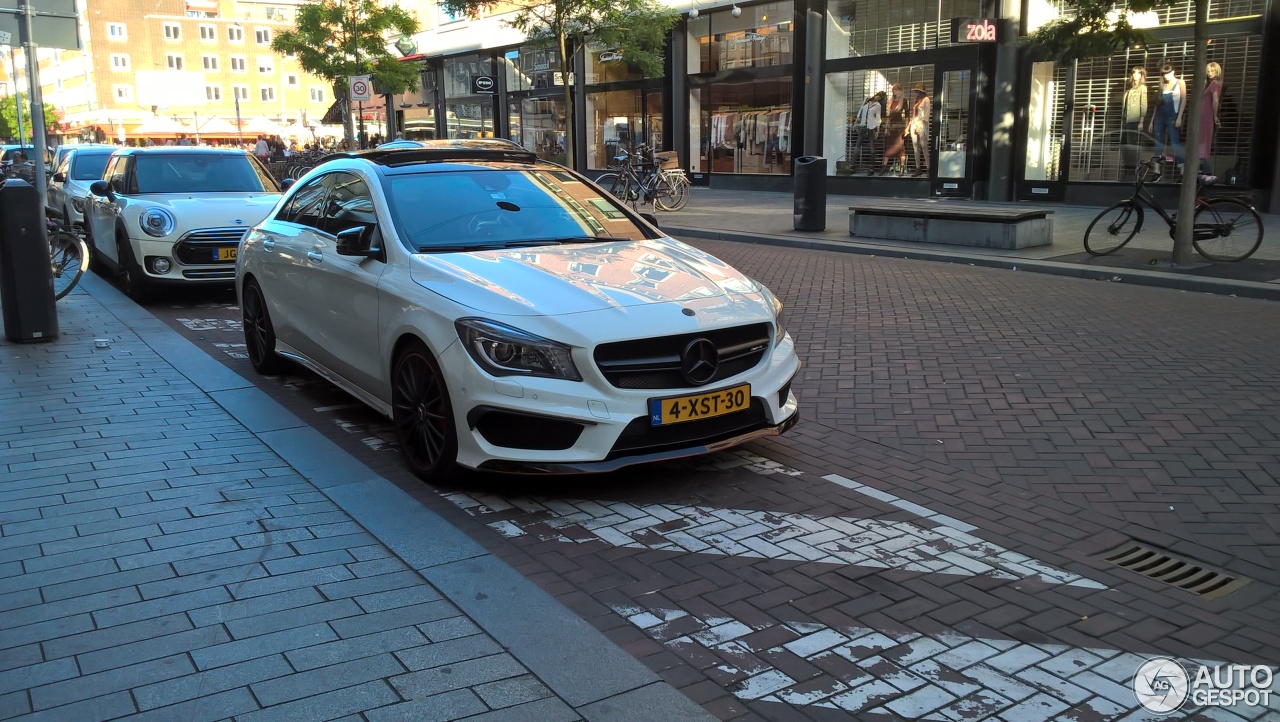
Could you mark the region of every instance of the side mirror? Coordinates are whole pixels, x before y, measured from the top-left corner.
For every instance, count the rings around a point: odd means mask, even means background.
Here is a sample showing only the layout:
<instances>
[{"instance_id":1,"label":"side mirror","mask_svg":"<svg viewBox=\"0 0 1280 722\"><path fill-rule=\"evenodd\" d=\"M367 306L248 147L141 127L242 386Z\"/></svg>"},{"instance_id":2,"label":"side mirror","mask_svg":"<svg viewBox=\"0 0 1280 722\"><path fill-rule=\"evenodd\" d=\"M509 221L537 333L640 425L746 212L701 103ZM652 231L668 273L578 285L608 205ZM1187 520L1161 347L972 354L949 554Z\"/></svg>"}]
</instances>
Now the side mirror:
<instances>
[{"instance_id":1,"label":"side mirror","mask_svg":"<svg viewBox=\"0 0 1280 722\"><path fill-rule=\"evenodd\" d=\"M373 236L374 226L365 227L357 226L340 231L336 235L336 250L339 256L374 257L380 255L380 249L370 248L370 242Z\"/></svg>"},{"instance_id":2,"label":"side mirror","mask_svg":"<svg viewBox=\"0 0 1280 722\"><path fill-rule=\"evenodd\" d=\"M104 180L98 180L91 184L89 188L91 194L96 196L110 199L114 197L114 194L108 181Z\"/></svg>"},{"instance_id":3,"label":"side mirror","mask_svg":"<svg viewBox=\"0 0 1280 722\"><path fill-rule=\"evenodd\" d=\"M64 173L54 173L52 176L52 181L56 183L62 183L66 181L66 177Z\"/></svg>"},{"instance_id":4,"label":"side mirror","mask_svg":"<svg viewBox=\"0 0 1280 722\"><path fill-rule=\"evenodd\" d=\"M296 179L292 178L285 178L280 184L282 192L286 192L296 183Z\"/></svg>"},{"instance_id":5,"label":"side mirror","mask_svg":"<svg viewBox=\"0 0 1280 722\"><path fill-rule=\"evenodd\" d=\"M656 215L652 213L643 212L638 214L646 221L652 225L656 228L660 227Z\"/></svg>"}]
</instances>

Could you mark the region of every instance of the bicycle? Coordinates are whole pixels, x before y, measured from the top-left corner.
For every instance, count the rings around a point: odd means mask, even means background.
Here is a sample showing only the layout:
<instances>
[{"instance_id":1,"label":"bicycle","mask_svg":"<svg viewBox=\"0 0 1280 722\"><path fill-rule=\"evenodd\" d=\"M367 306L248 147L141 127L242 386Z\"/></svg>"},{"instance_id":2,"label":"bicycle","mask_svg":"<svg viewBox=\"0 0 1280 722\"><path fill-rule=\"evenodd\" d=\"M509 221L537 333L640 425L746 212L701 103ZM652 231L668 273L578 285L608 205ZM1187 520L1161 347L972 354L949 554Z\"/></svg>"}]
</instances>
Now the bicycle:
<instances>
[{"instance_id":1,"label":"bicycle","mask_svg":"<svg viewBox=\"0 0 1280 722\"><path fill-rule=\"evenodd\" d=\"M1247 259L1260 246L1263 235L1263 222L1248 196L1232 196L1202 197L1199 192L1209 177L1201 176L1198 180L1196 204L1193 219L1192 245L1200 255L1211 261L1233 262ZM1108 255L1122 248L1142 229L1144 218L1143 203L1148 206L1168 224L1171 238L1175 235L1177 214L1166 211L1156 198L1145 189L1146 183L1158 180L1160 157L1139 163L1134 192L1130 198L1110 206L1096 216L1085 231L1084 245L1087 252L1096 256ZM1105 225L1098 225L1106 219Z\"/></svg>"},{"instance_id":2,"label":"bicycle","mask_svg":"<svg viewBox=\"0 0 1280 722\"><path fill-rule=\"evenodd\" d=\"M90 265L90 250L82 232L66 223L62 213L54 209L46 209L46 229L50 246L50 258L55 300L62 299L74 288Z\"/></svg>"},{"instance_id":3,"label":"bicycle","mask_svg":"<svg viewBox=\"0 0 1280 722\"><path fill-rule=\"evenodd\" d=\"M618 199L635 207L642 203L652 203L655 210L676 211L687 205L690 185L682 169L662 169L661 165L667 159L654 152L652 148L642 144L629 153L624 150L615 159L610 171L596 178L596 183ZM643 176L637 173L637 168L643 172Z\"/></svg>"}]
</instances>

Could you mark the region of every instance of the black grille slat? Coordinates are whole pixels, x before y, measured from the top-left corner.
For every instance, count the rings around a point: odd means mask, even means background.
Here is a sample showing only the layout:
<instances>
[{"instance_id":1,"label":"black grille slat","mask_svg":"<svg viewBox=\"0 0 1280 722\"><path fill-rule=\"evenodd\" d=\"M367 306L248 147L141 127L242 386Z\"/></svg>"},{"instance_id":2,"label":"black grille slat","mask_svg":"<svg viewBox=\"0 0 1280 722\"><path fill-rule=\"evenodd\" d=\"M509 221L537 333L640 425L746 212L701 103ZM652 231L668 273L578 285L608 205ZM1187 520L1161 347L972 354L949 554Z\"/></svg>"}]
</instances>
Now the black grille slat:
<instances>
[{"instance_id":1,"label":"black grille slat","mask_svg":"<svg viewBox=\"0 0 1280 722\"><path fill-rule=\"evenodd\" d=\"M238 228L210 229L189 232L174 245L174 258L184 265L213 265L217 264L232 265L234 260L215 260L214 250L224 248L237 248L248 229Z\"/></svg>"},{"instance_id":2,"label":"black grille slat","mask_svg":"<svg viewBox=\"0 0 1280 722\"><path fill-rule=\"evenodd\" d=\"M722 416L661 426L653 426L648 416L637 417L623 430L607 458L611 459L645 453L651 453L711 443L764 427L769 424L764 405L761 399L757 397L752 399L749 408Z\"/></svg>"},{"instance_id":3,"label":"black grille slat","mask_svg":"<svg viewBox=\"0 0 1280 722\"><path fill-rule=\"evenodd\" d=\"M696 387L684 379L680 367L680 355L691 340L704 337L716 345L720 358L720 364L716 374L703 385L717 382L747 371L762 360L771 343L771 324L763 323L743 326L655 338L649 338L602 344L596 348L594 355L597 366L610 384L618 388L639 389L678 389Z\"/></svg>"}]
</instances>

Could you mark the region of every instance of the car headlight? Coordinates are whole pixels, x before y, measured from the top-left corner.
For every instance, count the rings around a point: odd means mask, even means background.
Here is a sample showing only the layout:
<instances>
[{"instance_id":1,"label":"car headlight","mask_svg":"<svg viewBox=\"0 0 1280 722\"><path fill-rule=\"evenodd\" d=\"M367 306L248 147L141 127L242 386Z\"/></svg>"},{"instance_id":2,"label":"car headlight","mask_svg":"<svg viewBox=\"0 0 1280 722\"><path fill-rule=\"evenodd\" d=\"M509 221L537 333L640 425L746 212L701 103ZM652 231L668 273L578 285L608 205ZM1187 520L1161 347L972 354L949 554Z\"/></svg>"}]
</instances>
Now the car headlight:
<instances>
[{"instance_id":1,"label":"car headlight","mask_svg":"<svg viewBox=\"0 0 1280 722\"><path fill-rule=\"evenodd\" d=\"M774 343L775 347L786 337L785 321L783 311L783 304L777 297L770 294L773 306L775 333Z\"/></svg>"},{"instance_id":2,"label":"car headlight","mask_svg":"<svg viewBox=\"0 0 1280 722\"><path fill-rule=\"evenodd\" d=\"M581 381L581 377L572 359L570 346L537 336L516 328L480 318L464 318L456 321L455 326L466 350L477 363L488 372L496 376L536 376Z\"/></svg>"},{"instance_id":3,"label":"car headlight","mask_svg":"<svg viewBox=\"0 0 1280 722\"><path fill-rule=\"evenodd\" d=\"M85 209L85 201L81 198L75 197L71 199L71 201L73 207L77 212L84 213Z\"/></svg>"},{"instance_id":4,"label":"car headlight","mask_svg":"<svg viewBox=\"0 0 1280 722\"><path fill-rule=\"evenodd\" d=\"M172 233L176 225L174 217L167 211L161 208L150 208L143 212L138 220L143 231L148 235L155 237L163 237Z\"/></svg>"}]
</instances>

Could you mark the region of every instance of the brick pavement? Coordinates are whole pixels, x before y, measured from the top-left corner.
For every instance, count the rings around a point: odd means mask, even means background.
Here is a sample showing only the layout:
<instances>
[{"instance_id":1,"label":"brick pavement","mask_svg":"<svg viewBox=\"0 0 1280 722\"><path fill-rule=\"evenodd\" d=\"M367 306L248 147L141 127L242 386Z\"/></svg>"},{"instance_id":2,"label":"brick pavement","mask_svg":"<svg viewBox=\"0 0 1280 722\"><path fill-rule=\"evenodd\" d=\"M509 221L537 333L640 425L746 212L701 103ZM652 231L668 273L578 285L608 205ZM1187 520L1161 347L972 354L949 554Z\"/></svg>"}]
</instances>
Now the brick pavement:
<instances>
[{"instance_id":1,"label":"brick pavement","mask_svg":"<svg viewBox=\"0 0 1280 722\"><path fill-rule=\"evenodd\" d=\"M89 721L119 718L169 720L452 720L633 720L636 708L673 718L698 718L698 708L608 641L429 511L414 508L400 491L305 429L283 410L225 372L94 276L59 304L61 337L54 343L0 346L0 719ZM95 336L113 339L110 349L94 349ZM328 469L307 468L308 457Z\"/></svg>"}]
</instances>

